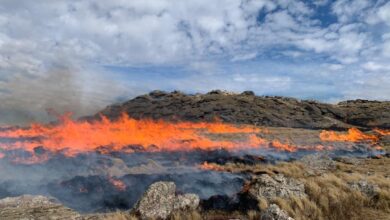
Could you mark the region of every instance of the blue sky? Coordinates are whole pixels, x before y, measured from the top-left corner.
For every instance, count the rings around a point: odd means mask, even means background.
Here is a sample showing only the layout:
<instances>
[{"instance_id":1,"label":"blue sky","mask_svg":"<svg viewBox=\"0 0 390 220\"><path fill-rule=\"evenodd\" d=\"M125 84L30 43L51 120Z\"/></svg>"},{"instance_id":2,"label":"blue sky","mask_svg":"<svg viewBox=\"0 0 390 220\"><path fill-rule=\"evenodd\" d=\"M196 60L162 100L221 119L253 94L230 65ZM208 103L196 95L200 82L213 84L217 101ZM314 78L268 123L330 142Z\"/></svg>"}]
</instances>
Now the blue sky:
<instances>
[{"instance_id":1,"label":"blue sky","mask_svg":"<svg viewBox=\"0 0 390 220\"><path fill-rule=\"evenodd\" d=\"M97 1L1 0L0 9L0 124L19 123L47 119L45 109L52 108L59 112L72 111L78 116L92 113L109 104L128 99L155 89L166 90L179 90L190 93L205 92L216 89L238 92L252 90L259 95L279 95L330 102L356 98L390 100L390 0L319 0L309 1L287 0L186 0L137 0L129 1L121 0Z\"/></svg>"}]
</instances>

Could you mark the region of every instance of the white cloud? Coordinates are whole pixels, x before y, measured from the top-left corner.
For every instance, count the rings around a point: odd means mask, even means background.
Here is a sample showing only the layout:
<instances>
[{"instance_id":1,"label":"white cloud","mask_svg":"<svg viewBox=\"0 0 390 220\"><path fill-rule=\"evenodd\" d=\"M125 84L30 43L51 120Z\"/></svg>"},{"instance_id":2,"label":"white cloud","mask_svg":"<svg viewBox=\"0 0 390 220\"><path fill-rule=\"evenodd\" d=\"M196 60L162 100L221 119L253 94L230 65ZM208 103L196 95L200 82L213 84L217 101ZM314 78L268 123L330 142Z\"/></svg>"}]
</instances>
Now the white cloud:
<instances>
[{"instance_id":1,"label":"white cloud","mask_svg":"<svg viewBox=\"0 0 390 220\"><path fill-rule=\"evenodd\" d=\"M388 63L379 63L371 61L367 62L363 64L362 63L362 67L366 70L371 71L390 71L390 64Z\"/></svg>"},{"instance_id":2,"label":"white cloud","mask_svg":"<svg viewBox=\"0 0 390 220\"><path fill-rule=\"evenodd\" d=\"M377 13L378 17L384 22L386 22L390 27L390 2L386 4L379 8L378 12Z\"/></svg>"},{"instance_id":3,"label":"white cloud","mask_svg":"<svg viewBox=\"0 0 390 220\"><path fill-rule=\"evenodd\" d=\"M213 1L201 0L176 1L164 0L134 0L86 1L12 0L3 0L0 9L0 93L1 111L32 105L35 112L58 101L57 97L63 94L64 98L57 108L73 110L82 115L116 99L115 94L135 94L143 85L136 81L128 87L120 85L121 79L107 80L100 66L144 67L177 66L189 71L205 73L206 77L200 80L192 76L184 77L176 82L169 82L172 88L209 88L220 86L236 90L252 88L265 93L291 90L291 94L303 95L303 92L294 92L299 86L313 84L309 91L314 91L316 85L321 94L337 89L338 97L356 97L358 87L350 87L340 84L343 80L348 83L367 82L362 90L372 94L383 94L390 81L384 81L390 74L387 63L390 55L390 4L385 1L351 0L340 0L336 1L318 0L310 4L304 1L288 0L217 0ZM316 14L317 7L331 4L331 16L337 16L337 22L329 25L321 25ZM258 69L268 74L253 74L255 68L240 75L235 75L239 68L244 69L247 62L258 62ZM293 70L283 69L283 77L279 67L288 64L278 61L280 57L297 62ZM38 86L42 83L65 78L73 79L58 83L58 87L50 85ZM368 74L383 74L381 82L370 80ZM274 64L264 71L261 60L271 60ZM339 78L323 78L336 71ZM273 84L282 84L286 87L279 91ZM264 90L257 87L254 82L265 84ZM82 99L76 98L69 88L77 92ZM95 91L113 87L107 93ZM240 65L235 69L229 69L228 65ZM318 70L312 67L312 63L321 66ZM374 87L373 83L380 83L385 86ZM85 83L77 82L86 79L93 79ZM80 102L92 107L78 106ZM313 70L306 74L305 69ZM249 86L244 82L253 82Z\"/></svg>"}]
</instances>

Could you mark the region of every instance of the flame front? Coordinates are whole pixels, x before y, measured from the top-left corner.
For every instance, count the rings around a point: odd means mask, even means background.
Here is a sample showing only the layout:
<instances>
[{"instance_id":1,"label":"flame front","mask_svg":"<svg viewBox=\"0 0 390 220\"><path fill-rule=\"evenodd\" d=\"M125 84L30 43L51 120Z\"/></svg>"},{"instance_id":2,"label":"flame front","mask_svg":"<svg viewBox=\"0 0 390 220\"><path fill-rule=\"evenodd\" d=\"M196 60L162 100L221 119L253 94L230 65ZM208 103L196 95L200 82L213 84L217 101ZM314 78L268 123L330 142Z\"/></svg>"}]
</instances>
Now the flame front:
<instances>
[{"instance_id":1,"label":"flame front","mask_svg":"<svg viewBox=\"0 0 390 220\"><path fill-rule=\"evenodd\" d=\"M223 167L220 166L214 163L203 162L203 163L198 166L200 168L198 169L207 170L220 171L224 171Z\"/></svg>"},{"instance_id":2,"label":"flame front","mask_svg":"<svg viewBox=\"0 0 390 220\"><path fill-rule=\"evenodd\" d=\"M323 141L335 141L352 142L356 142L367 141L375 143L379 141L379 137L376 135L372 134L366 134L356 128L350 128L347 133L341 133L341 134L334 131L322 131L320 134L320 139Z\"/></svg>"},{"instance_id":3,"label":"flame front","mask_svg":"<svg viewBox=\"0 0 390 220\"><path fill-rule=\"evenodd\" d=\"M390 130L378 129L379 128L375 129L374 130L374 131L383 136L387 136L390 135Z\"/></svg>"},{"instance_id":4,"label":"flame front","mask_svg":"<svg viewBox=\"0 0 390 220\"><path fill-rule=\"evenodd\" d=\"M123 151L130 152L135 151L128 146L141 146L144 151L182 151L198 149L207 150L222 148L229 150L236 150L246 148L255 148L267 142L256 135L261 129L251 126L236 126L219 122L174 122L146 120L147 119L138 120L130 118L124 113L119 120L111 121L104 116L102 120L93 122L83 121L75 121L71 119L70 115L66 115L61 118L60 123L54 125L34 124L28 128L22 129L4 130L0 132L0 138L14 138L16 141L9 143L0 143L0 149L5 150L9 150L22 149L32 153L38 147L43 147L51 152L60 152L68 156L72 156L82 153L95 151L103 147L109 151ZM234 140L220 140L210 135L220 133L241 133L246 139Z\"/></svg>"},{"instance_id":5,"label":"flame front","mask_svg":"<svg viewBox=\"0 0 390 220\"><path fill-rule=\"evenodd\" d=\"M298 150L332 150L332 146L319 145L315 146L299 146L288 143L283 143L278 140L267 140L257 136L260 132L267 134L267 130L248 125L237 125L227 124L219 121L213 122L171 122L160 120L134 119L123 113L119 120L112 121L101 115L101 120L91 121L73 121L70 113L61 117L57 124L34 124L27 128L5 128L0 130L0 140L5 138L10 141L0 142L0 159L8 157L14 162L18 163L33 164L48 160L52 154L60 153L66 156L71 157L81 153L97 152L104 153L119 151L126 153L131 153L137 150L152 152L161 151L187 151L199 149L206 150L224 149L229 151L248 149L269 148L281 151L294 152ZM340 133L332 131L322 131L319 138L323 141L342 141L351 142L368 141L376 144L379 139L379 134L385 135L389 131L377 130L377 134L366 134L355 128L351 128L347 133ZM19 149L31 153L26 158L18 156L11 156L7 153ZM223 134L234 134L228 138Z\"/></svg>"}]
</instances>

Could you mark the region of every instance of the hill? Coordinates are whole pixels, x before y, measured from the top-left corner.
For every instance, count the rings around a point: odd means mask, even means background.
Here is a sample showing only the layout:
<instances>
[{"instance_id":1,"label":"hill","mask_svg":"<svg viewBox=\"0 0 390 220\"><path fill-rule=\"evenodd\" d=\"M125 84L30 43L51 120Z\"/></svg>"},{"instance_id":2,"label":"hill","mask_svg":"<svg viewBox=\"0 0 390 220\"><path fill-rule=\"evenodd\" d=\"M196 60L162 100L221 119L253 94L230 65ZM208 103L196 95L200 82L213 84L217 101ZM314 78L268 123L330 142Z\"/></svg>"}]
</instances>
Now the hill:
<instances>
[{"instance_id":1,"label":"hill","mask_svg":"<svg viewBox=\"0 0 390 220\"><path fill-rule=\"evenodd\" d=\"M390 128L390 101L353 100L341 102L337 104L329 104L311 100L300 100L293 98L274 96L257 96L249 90L239 94L215 90L205 94L188 95L181 92L175 91L170 93L156 90L144 95L139 96L123 103L109 106L91 118L95 118L104 115L111 119L117 119L123 112L134 118L146 118L172 120L199 121L211 121L217 118L225 122L244 124L251 124L261 126L284 127L319 129L345 129L350 127L373 128Z\"/></svg>"}]
</instances>

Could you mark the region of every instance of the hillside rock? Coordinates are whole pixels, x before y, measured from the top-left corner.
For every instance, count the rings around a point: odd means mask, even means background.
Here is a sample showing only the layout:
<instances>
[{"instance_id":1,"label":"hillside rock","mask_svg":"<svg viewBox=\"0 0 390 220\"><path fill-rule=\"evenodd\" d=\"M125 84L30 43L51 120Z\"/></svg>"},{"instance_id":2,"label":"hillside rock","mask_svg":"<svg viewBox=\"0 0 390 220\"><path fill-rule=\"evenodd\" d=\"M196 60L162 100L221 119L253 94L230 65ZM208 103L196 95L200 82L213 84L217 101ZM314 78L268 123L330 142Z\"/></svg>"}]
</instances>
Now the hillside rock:
<instances>
[{"instance_id":1,"label":"hillside rock","mask_svg":"<svg viewBox=\"0 0 390 220\"><path fill-rule=\"evenodd\" d=\"M81 219L80 214L60 204L54 199L43 196L23 195L24 196L12 197L8 197L0 200L0 219L15 220L23 219L24 220L42 220L46 219L67 220L72 220Z\"/></svg>"},{"instance_id":2,"label":"hillside rock","mask_svg":"<svg viewBox=\"0 0 390 220\"><path fill-rule=\"evenodd\" d=\"M305 165L306 169L305 170L307 171L309 175L316 175L321 174L327 171L334 170L336 169L336 162L331 159L328 155L321 153L315 153L317 154L313 154L305 156L299 161Z\"/></svg>"},{"instance_id":3,"label":"hillside rock","mask_svg":"<svg viewBox=\"0 0 390 220\"><path fill-rule=\"evenodd\" d=\"M176 210L181 210L188 209L192 210L197 208L199 205L200 200L198 196L195 194L186 194L182 195L177 195L176 200L175 200L173 209Z\"/></svg>"},{"instance_id":4,"label":"hillside rock","mask_svg":"<svg viewBox=\"0 0 390 220\"><path fill-rule=\"evenodd\" d=\"M357 181L351 182L350 181L349 186L351 189L359 191L364 194L371 198L376 196L377 194L378 196L379 188L377 185L373 184L370 183L365 180L359 180L361 181Z\"/></svg>"},{"instance_id":5,"label":"hillside rock","mask_svg":"<svg viewBox=\"0 0 390 220\"><path fill-rule=\"evenodd\" d=\"M137 97L121 104L109 106L105 109L89 119L99 118L99 114L104 115L111 119L116 119L120 117L123 112L134 118L146 118L172 120L203 121L212 121L218 118L225 122L249 124L265 126L288 127L322 129L345 129L354 126L369 127L390 128L390 102L369 101L359 100L342 102L336 105L328 104L307 100L300 100L292 98L267 96L256 96L252 91L246 91L240 94L217 90L204 94L187 95L178 91L169 93L161 91L152 91L151 93Z\"/></svg>"},{"instance_id":6,"label":"hillside rock","mask_svg":"<svg viewBox=\"0 0 390 220\"><path fill-rule=\"evenodd\" d=\"M281 174L276 175L272 177L267 174L262 174L252 181L249 188L248 193L251 197L259 201L262 199L265 199L270 202L273 198L278 197L285 198L289 198L293 196L302 197L306 197L304 186L304 184L297 180L290 178L285 177Z\"/></svg>"},{"instance_id":7,"label":"hillside rock","mask_svg":"<svg viewBox=\"0 0 390 220\"><path fill-rule=\"evenodd\" d=\"M262 215L261 214L260 220L294 220L293 218L289 217L287 213L283 210L282 210L275 204L271 204L265 211Z\"/></svg>"},{"instance_id":8,"label":"hillside rock","mask_svg":"<svg viewBox=\"0 0 390 220\"><path fill-rule=\"evenodd\" d=\"M165 219L175 210L196 209L199 204L199 197L194 194L175 195L176 186L174 182L165 182L161 181L152 184L147 190L135 206L135 212L139 214L142 219Z\"/></svg>"}]
</instances>

